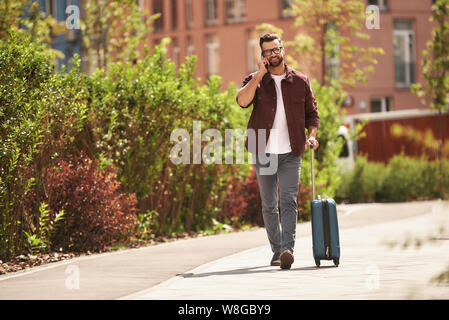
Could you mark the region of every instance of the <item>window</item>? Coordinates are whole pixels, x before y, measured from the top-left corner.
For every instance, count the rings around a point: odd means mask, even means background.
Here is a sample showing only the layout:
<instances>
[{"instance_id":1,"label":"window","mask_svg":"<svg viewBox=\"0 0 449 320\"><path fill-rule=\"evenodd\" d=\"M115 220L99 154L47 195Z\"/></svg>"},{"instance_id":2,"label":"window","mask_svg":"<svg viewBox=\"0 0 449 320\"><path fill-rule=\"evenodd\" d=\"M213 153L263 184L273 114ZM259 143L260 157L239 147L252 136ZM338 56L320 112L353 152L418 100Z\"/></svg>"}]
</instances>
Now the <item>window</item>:
<instances>
[{"instance_id":1,"label":"window","mask_svg":"<svg viewBox=\"0 0 449 320\"><path fill-rule=\"evenodd\" d=\"M281 18L288 18L293 17L293 13L291 12L293 0L281 0Z\"/></svg>"},{"instance_id":2,"label":"window","mask_svg":"<svg viewBox=\"0 0 449 320\"><path fill-rule=\"evenodd\" d=\"M218 37L215 35L207 35L207 42L206 46L207 54L207 76L213 75L219 73L219 53L218 49L219 49Z\"/></svg>"},{"instance_id":3,"label":"window","mask_svg":"<svg viewBox=\"0 0 449 320\"><path fill-rule=\"evenodd\" d=\"M246 21L246 9L245 0L226 0L226 19L227 23L238 23Z\"/></svg>"},{"instance_id":4,"label":"window","mask_svg":"<svg viewBox=\"0 0 449 320\"><path fill-rule=\"evenodd\" d=\"M188 36L187 39L187 55L190 56L194 55L194 53L195 49L193 40L191 36Z\"/></svg>"},{"instance_id":5,"label":"window","mask_svg":"<svg viewBox=\"0 0 449 320\"><path fill-rule=\"evenodd\" d=\"M218 21L217 8L217 1L215 0L205 0L206 2L206 25L209 26L216 25Z\"/></svg>"},{"instance_id":6,"label":"window","mask_svg":"<svg viewBox=\"0 0 449 320\"><path fill-rule=\"evenodd\" d=\"M382 97L384 98L375 98L371 99L370 104L370 111L373 112L387 112L391 110L390 105L390 98L386 97Z\"/></svg>"},{"instance_id":7,"label":"window","mask_svg":"<svg viewBox=\"0 0 449 320\"><path fill-rule=\"evenodd\" d=\"M395 73L395 80L396 88L409 88L415 81L415 71L414 48L414 41L413 24L411 20L394 20L394 51Z\"/></svg>"},{"instance_id":8,"label":"window","mask_svg":"<svg viewBox=\"0 0 449 320\"><path fill-rule=\"evenodd\" d=\"M157 18L154 22L154 31L156 32L160 32L164 30L164 25L163 4L163 0L153 0L153 14L159 13L161 14L159 18Z\"/></svg>"},{"instance_id":9,"label":"window","mask_svg":"<svg viewBox=\"0 0 449 320\"><path fill-rule=\"evenodd\" d=\"M250 73L254 72L258 70L258 62L260 58L261 54L261 52L259 44L259 33L255 30L248 30L248 49L247 47L248 53L248 72Z\"/></svg>"},{"instance_id":10,"label":"window","mask_svg":"<svg viewBox=\"0 0 449 320\"><path fill-rule=\"evenodd\" d=\"M367 3L369 5L374 5L378 7L380 11L388 11L388 0L368 0Z\"/></svg>"},{"instance_id":11,"label":"window","mask_svg":"<svg viewBox=\"0 0 449 320\"><path fill-rule=\"evenodd\" d=\"M178 11L177 13L177 0L171 0L171 14L172 26L172 30L176 30L178 26L177 23L178 19L177 18Z\"/></svg>"},{"instance_id":12,"label":"window","mask_svg":"<svg viewBox=\"0 0 449 320\"><path fill-rule=\"evenodd\" d=\"M186 23L186 27L187 29L191 29L193 26L193 0L185 0L185 5Z\"/></svg>"}]
</instances>

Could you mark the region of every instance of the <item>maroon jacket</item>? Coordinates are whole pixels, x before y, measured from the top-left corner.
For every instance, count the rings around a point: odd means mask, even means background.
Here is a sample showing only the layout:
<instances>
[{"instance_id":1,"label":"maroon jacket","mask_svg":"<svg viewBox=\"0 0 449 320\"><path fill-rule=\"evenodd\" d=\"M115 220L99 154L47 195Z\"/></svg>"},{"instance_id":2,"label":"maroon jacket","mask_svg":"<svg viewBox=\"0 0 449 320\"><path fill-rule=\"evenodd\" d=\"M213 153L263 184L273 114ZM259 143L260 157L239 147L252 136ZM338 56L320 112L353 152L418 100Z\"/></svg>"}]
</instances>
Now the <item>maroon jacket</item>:
<instances>
[{"instance_id":1,"label":"maroon jacket","mask_svg":"<svg viewBox=\"0 0 449 320\"><path fill-rule=\"evenodd\" d=\"M310 86L310 82L307 76L297 71L290 68L285 63L286 73L286 78L282 80L281 85L285 112L292 151L292 155L297 156L305 152L306 148L305 144L306 142L305 128L312 126L319 127L319 118L316 101ZM277 104L276 90L274 81L269 73L266 73L259 84L253 100L249 105L240 107L246 108L253 104L253 109L247 127L249 129L254 129L256 133L256 153L262 153L265 151L258 152L257 148L258 144L258 129L265 129L266 133L266 144L268 141L271 127L274 121ZM242 88L248 83L257 72L253 72L243 82ZM245 146L247 150L253 152L252 149L248 150L248 136L245 142Z\"/></svg>"}]
</instances>

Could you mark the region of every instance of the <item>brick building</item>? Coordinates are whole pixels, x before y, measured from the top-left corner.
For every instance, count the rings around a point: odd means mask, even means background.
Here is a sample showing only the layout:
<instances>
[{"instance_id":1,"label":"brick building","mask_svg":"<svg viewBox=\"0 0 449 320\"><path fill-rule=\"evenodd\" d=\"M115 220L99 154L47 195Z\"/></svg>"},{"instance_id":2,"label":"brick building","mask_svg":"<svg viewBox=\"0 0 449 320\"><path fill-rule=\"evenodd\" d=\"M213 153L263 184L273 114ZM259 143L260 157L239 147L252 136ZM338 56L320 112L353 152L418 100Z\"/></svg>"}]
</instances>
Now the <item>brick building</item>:
<instances>
[{"instance_id":1,"label":"brick building","mask_svg":"<svg viewBox=\"0 0 449 320\"><path fill-rule=\"evenodd\" d=\"M197 77L206 78L213 73L222 76L224 88L232 81L240 86L241 81L247 74L256 70L260 54L258 42L259 35L253 27L262 23L270 23L284 30L283 39L292 40L297 31L291 28L294 20L283 11L290 6L290 0L139 0L140 7L152 13L160 12L162 17L155 22L155 32L150 36L149 43L155 45L164 37L169 37L173 40L169 48L169 55L176 62L183 62L186 55L194 54L198 56ZM384 48L385 55L377 56L378 64L368 83L360 84L348 90L350 98L346 107L348 114L426 108L410 90L411 83L423 81L421 61L421 53L430 37L432 25L430 21L432 0L361 0L367 5L377 5L380 9L380 29L362 30L371 36L370 46ZM310 76L319 79L321 72L320 68L313 70L300 70Z\"/></svg>"}]
</instances>

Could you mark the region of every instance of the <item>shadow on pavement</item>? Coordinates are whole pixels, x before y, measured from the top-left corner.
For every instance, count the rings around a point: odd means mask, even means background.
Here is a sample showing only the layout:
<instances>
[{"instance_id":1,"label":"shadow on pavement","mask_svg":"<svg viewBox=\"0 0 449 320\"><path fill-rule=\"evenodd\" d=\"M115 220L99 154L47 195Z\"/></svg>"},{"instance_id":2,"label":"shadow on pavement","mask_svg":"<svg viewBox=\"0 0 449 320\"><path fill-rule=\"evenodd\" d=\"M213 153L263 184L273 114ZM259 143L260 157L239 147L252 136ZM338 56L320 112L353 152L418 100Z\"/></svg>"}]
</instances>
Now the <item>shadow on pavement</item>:
<instances>
[{"instance_id":1,"label":"shadow on pavement","mask_svg":"<svg viewBox=\"0 0 449 320\"><path fill-rule=\"evenodd\" d=\"M192 273L186 273L176 275L185 278L198 278L211 276L218 275L232 275L245 274L268 273L278 272L297 271L317 270L331 268L335 268L335 266L322 266L319 268L315 266L296 268L292 268L289 270L284 270L277 267L273 267L269 265L265 265L263 266L259 266L255 267L245 268L229 270L213 272L199 273L198 274ZM262 268L269 268L271 269L255 270L256 269L260 269Z\"/></svg>"}]
</instances>

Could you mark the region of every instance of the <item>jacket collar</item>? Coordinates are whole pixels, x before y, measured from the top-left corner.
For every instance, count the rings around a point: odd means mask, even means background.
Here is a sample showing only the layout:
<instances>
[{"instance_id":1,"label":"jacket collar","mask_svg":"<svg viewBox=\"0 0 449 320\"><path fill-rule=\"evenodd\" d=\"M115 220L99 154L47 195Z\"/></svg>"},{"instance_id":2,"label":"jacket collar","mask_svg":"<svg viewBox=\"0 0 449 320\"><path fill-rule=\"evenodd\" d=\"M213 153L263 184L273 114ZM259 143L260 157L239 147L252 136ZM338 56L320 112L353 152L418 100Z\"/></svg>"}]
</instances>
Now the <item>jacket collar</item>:
<instances>
[{"instance_id":1,"label":"jacket collar","mask_svg":"<svg viewBox=\"0 0 449 320\"><path fill-rule=\"evenodd\" d=\"M285 80L288 82L293 83L293 69L289 68L287 64L284 61L285 71L285 76L286 74ZM266 73L263 78L261 82L265 85L269 83L269 82L273 80L270 73Z\"/></svg>"}]
</instances>

